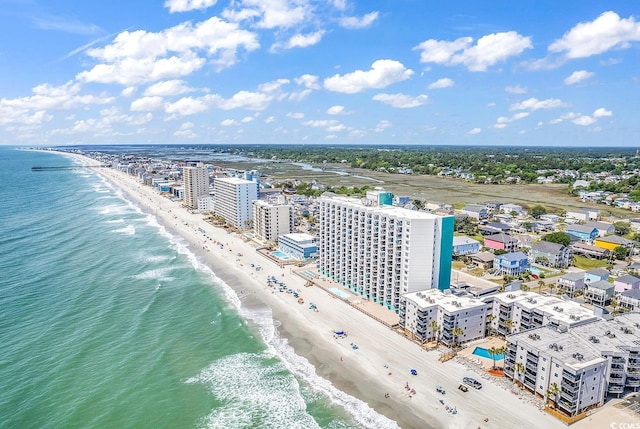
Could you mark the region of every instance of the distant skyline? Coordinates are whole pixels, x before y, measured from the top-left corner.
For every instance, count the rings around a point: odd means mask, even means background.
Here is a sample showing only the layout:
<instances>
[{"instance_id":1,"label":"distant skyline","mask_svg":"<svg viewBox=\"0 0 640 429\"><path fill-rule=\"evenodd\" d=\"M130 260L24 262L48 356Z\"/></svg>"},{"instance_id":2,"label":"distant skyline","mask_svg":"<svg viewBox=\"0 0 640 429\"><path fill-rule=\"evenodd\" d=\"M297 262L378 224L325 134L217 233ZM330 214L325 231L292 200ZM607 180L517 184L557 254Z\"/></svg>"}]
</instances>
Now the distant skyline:
<instances>
[{"instance_id":1,"label":"distant skyline","mask_svg":"<svg viewBox=\"0 0 640 429\"><path fill-rule=\"evenodd\" d=\"M0 0L0 23L4 31L0 43L0 145L145 144L317 144L575 146L636 147L640 145L640 13L637 1L566 1L482 2L465 0L451 3L416 0L190 0L90 1Z\"/></svg>"}]
</instances>

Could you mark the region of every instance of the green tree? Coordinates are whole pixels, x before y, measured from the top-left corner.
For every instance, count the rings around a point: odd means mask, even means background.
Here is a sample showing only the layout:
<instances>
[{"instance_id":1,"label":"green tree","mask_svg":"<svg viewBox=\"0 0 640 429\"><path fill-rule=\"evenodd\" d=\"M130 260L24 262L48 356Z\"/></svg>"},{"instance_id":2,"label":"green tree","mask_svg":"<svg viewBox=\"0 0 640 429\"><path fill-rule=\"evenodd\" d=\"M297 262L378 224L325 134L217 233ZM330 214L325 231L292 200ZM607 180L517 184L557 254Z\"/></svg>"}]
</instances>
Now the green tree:
<instances>
[{"instance_id":1,"label":"green tree","mask_svg":"<svg viewBox=\"0 0 640 429\"><path fill-rule=\"evenodd\" d=\"M557 405L557 396L560 392L560 389L558 385L554 381L549 387L547 391L547 399L553 398L552 399L554 405L555 409Z\"/></svg>"},{"instance_id":2,"label":"green tree","mask_svg":"<svg viewBox=\"0 0 640 429\"><path fill-rule=\"evenodd\" d=\"M436 320L432 320L428 323L428 327L432 330L433 334L433 337L436 341L436 347L439 341L439 331L440 327L437 322Z\"/></svg>"},{"instance_id":3,"label":"green tree","mask_svg":"<svg viewBox=\"0 0 640 429\"><path fill-rule=\"evenodd\" d=\"M464 335L464 330L458 327L455 327L452 329L453 341L454 339L453 343L456 347L458 345L458 341L457 341L460 336Z\"/></svg>"},{"instance_id":4,"label":"green tree","mask_svg":"<svg viewBox=\"0 0 640 429\"><path fill-rule=\"evenodd\" d=\"M560 244L564 246L568 246L571 242L571 240L568 234L564 232L553 232L542 237L542 240L545 241Z\"/></svg>"},{"instance_id":5,"label":"green tree","mask_svg":"<svg viewBox=\"0 0 640 429\"><path fill-rule=\"evenodd\" d=\"M524 373L525 369L525 365L523 363L519 362L518 362L514 364L514 383L518 382L519 381L517 375L520 374Z\"/></svg>"},{"instance_id":6,"label":"green tree","mask_svg":"<svg viewBox=\"0 0 640 429\"><path fill-rule=\"evenodd\" d=\"M547 213L546 208L540 205L536 205L529 210L529 213L533 218L538 219L543 215Z\"/></svg>"},{"instance_id":7,"label":"green tree","mask_svg":"<svg viewBox=\"0 0 640 429\"><path fill-rule=\"evenodd\" d=\"M620 260L625 260L628 255L629 250L623 246L618 246L613 249L613 253L612 254L615 259Z\"/></svg>"},{"instance_id":8,"label":"green tree","mask_svg":"<svg viewBox=\"0 0 640 429\"><path fill-rule=\"evenodd\" d=\"M624 235L628 234L631 230L631 226L629 222L617 221L619 222L614 222L613 225L615 229L616 234L620 235Z\"/></svg>"}]
</instances>

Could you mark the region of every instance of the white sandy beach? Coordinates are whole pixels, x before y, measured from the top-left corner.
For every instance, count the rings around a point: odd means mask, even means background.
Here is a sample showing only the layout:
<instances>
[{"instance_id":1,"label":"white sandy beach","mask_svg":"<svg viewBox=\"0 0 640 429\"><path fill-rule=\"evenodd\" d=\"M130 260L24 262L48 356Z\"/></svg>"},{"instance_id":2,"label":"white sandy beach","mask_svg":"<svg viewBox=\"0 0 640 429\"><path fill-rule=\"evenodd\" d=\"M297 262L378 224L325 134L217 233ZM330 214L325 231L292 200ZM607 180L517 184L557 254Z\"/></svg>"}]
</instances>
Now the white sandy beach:
<instances>
[{"instance_id":1,"label":"white sandy beach","mask_svg":"<svg viewBox=\"0 0 640 429\"><path fill-rule=\"evenodd\" d=\"M438 362L438 351L427 351L378 322L315 286L305 287L305 280L291 273L289 266L283 269L256 252L257 245L236 234L231 234L204 221L201 215L189 213L180 203L169 200L135 178L111 169L95 169L145 210L154 214L163 225L181 235L192 247L195 253L202 255L214 272L239 293L241 300L249 302L254 298L271 307L274 318L281 322L280 335L287 339L298 355L305 357L315 366L317 372L341 390L368 403L373 409L396 421L402 428L557 428L565 426L528 402L526 398L516 395L457 361ZM267 278L272 275L285 282L288 287L300 291L305 300L305 305L298 304L291 294L282 293L266 287ZM481 390L470 389L466 394L457 389L463 376L472 376L484 382ZM333 330L348 331L348 338L334 339ZM456 415L447 412L439 399L458 410ZM435 392L435 385L441 385L446 391L446 396ZM405 387L406 382L417 392L411 398ZM319 312L309 310L308 302L316 302ZM85 157L77 157L86 163L97 163ZM410 368L417 369L418 376L410 376ZM257 272L251 265L263 267ZM358 350L352 349L351 343L358 345Z\"/></svg>"}]
</instances>

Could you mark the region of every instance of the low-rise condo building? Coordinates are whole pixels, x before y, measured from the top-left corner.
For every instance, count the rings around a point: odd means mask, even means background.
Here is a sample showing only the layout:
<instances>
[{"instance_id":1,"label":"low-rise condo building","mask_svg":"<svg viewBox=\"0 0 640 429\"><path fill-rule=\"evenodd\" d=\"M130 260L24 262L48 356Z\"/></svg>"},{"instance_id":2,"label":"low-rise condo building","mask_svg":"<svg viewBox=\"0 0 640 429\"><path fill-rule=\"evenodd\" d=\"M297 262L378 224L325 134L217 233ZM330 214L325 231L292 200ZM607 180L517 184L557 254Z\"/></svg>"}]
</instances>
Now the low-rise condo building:
<instances>
[{"instance_id":1,"label":"low-rise condo building","mask_svg":"<svg viewBox=\"0 0 640 429\"><path fill-rule=\"evenodd\" d=\"M484 337L487 309L488 305L480 299L461 297L435 289L429 289L419 292L414 292L403 295L403 299L406 301L404 314L401 318L400 324L417 339L424 342L437 339L447 345L458 344L480 339Z\"/></svg>"},{"instance_id":2,"label":"low-rise condo building","mask_svg":"<svg viewBox=\"0 0 640 429\"><path fill-rule=\"evenodd\" d=\"M568 416L572 417L604 403L606 388L606 375L608 360L591 348L588 341L564 331L547 326L508 336L506 343L507 351L505 355L505 375L517 381L529 391L554 403L556 408Z\"/></svg>"}]
</instances>

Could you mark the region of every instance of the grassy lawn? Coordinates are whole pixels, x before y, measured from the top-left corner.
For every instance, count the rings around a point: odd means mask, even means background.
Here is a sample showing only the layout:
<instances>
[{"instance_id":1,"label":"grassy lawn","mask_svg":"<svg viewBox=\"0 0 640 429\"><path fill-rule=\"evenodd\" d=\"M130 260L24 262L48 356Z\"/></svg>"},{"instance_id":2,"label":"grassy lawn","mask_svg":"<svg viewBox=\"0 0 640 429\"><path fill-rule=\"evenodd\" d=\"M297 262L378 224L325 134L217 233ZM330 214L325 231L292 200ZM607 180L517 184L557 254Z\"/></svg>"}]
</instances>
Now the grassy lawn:
<instances>
[{"instance_id":1,"label":"grassy lawn","mask_svg":"<svg viewBox=\"0 0 640 429\"><path fill-rule=\"evenodd\" d=\"M592 259L581 256L574 255L574 266L581 269L587 270L597 268L606 268L608 261L604 260Z\"/></svg>"}]
</instances>

